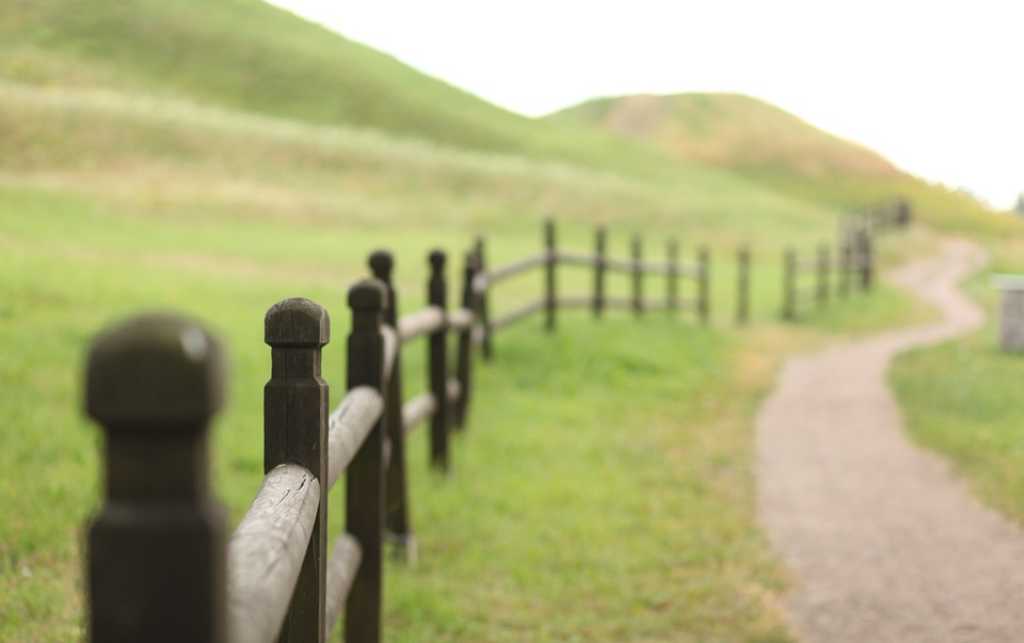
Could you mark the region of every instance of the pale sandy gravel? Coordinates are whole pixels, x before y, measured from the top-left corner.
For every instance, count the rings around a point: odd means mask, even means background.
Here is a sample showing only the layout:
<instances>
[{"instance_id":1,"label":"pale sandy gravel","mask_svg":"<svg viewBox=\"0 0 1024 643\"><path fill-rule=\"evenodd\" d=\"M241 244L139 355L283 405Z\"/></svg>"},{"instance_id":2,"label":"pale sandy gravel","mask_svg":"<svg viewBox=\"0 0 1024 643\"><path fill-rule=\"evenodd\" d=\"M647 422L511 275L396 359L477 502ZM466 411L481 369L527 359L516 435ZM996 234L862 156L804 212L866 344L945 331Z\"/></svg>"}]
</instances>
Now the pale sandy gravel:
<instances>
[{"instance_id":1,"label":"pale sandy gravel","mask_svg":"<svg viewBox=\"0 0 1024 643\"><path fill-rule=\"evenodd\" d=\"M911 444L904 434L902 415L886 383L886 369L895 353L966 333L982 324L984 314L958 291L957 284L984 262L982 252L964 241L946 242L939 256L906 267L890 278L943 312L943 321L906 330L888 332L789 360L773 393L761 408L757 423L760 521L794 581L784 604L794 633L808 643L865 643L1024 642L1024 530L979 503L942 459Z\"/></svg>"}]
</instances>

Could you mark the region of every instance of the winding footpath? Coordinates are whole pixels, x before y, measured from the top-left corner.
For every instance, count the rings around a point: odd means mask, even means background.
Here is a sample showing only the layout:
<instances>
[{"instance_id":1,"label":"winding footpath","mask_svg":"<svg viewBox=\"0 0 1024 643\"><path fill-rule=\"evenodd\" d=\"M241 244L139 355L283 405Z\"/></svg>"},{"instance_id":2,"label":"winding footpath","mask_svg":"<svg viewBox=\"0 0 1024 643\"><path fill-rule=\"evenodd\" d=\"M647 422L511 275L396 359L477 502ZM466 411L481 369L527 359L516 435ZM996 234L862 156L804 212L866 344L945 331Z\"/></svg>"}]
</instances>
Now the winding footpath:
<instances>
[{"instance_id":1,"label":"winding footpath","mask_svg":"<svg viewBox=\"0 0 1024 643\"><path fill-rule=\"evenodd\" d=\"M983 312L958 290L958 284L985 262L983 252L964 241L948 241L936 257L906 266L889 278L943 312L940 323L888 332L789 360L774 391L762 406L757 420L758 446L759 518L793 580L785 607L793 632L804 643L983 643L1024 641L1024 530L978 502L942 459L911 444L904 434L902 415L886 383L886 369L896 353L968 333L983 324Z\"/></svg>"}]
</instances>

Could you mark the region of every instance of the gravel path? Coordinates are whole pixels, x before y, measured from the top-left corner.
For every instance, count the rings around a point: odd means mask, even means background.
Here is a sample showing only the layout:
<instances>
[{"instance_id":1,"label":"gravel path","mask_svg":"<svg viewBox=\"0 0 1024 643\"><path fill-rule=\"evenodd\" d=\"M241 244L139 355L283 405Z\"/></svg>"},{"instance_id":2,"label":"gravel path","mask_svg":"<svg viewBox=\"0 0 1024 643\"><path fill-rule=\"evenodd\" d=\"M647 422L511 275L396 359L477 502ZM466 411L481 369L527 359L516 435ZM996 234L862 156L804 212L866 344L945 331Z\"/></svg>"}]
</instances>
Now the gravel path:
<instances>
[{"instance_id":1,"label":"gravel path","mask_svg":"<svg viewBox=\"0 0 1024 643\"><path fill-rule=\"evenodd\" d=\"M889 278L942 311L943 321L922 327L889 332L789 360L771 397L764 402L758 417L759 518L794 581L785 606L794 634L807 643L946 643L1024 641L1024 530L977 502L941 459L912 445L904 435L900 410L886 384L886 368L895 353L966 333L982 324L984 314L958 291L957 284L985 261L981 251L964 241L950 241L936 258L909 265Z\"/></svg>"}]
</instances>

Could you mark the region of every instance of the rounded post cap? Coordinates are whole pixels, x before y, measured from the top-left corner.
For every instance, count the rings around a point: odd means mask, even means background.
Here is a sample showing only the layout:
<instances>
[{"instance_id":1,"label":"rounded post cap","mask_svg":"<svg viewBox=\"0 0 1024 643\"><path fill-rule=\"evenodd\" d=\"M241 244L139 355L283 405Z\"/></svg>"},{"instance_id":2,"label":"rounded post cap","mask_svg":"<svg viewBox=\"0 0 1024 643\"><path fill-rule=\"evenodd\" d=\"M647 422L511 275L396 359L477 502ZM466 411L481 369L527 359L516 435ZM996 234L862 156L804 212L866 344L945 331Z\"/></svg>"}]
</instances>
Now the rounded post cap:
<instances>
[{"instance_id":1,"label":"rounded post cap","mask_svg":"<svg viewBox=\"0 0 1024 643\"><path fill-rule=\"evenodd\" d=\"M439 249L434 249L429 254L428 259L431 269L438 272L444 268L446 260L446 256L445 252Z\"/></svg>"},{"instance_id":2,"label":"rounded post cap","mask_svg":"<svg viewBox=\"0 0 1024 643\"><path fill-rule=\"evenodd\" d=\"M269 345L277 347L292 346L303 346L308 347L323 346L330 341L330 319L326 310L318 304L306 298L289 298L273 305L265 315L265 342Z\"/></svg>"},{"instance_id":3,"label":"rounded post cap","mask_svg":"<svg viewBox=\"0 0 1024 643\"><path fill-rule=\"evenodd\" d=\"M145 430L157 428L173 429L206 421L222 407L224 400L224 357L218 341L196 321L173 313L150 313L133 317L115 324L100 333L93 342L87 359L85 391L86 414L104 425L116 425L120 428Z\"/></svg>"},{"instance_id":4,"label":"rounded post cap","mask_svg":"<svg viewBox=\"0 0 1024 643\"><path fill-rule=\"evenodd\" d=\"M381 311L387 306L387 292L386 287L380 280L368 278L355 283L348 291L348 304L355 311Z\"/></svg>"},{"instance_id":5,"label":"rounded post cap","mask_svg":"<svg viewBox=\"0 0 1024 643\"><path fill-rule=\"evenodd\" d=\"M376 278L386 282L390 281L394 265L394 259L392 253L386 250L377 250L370 255L368 263L373 273Z\"/></svg>"}]
</instances>

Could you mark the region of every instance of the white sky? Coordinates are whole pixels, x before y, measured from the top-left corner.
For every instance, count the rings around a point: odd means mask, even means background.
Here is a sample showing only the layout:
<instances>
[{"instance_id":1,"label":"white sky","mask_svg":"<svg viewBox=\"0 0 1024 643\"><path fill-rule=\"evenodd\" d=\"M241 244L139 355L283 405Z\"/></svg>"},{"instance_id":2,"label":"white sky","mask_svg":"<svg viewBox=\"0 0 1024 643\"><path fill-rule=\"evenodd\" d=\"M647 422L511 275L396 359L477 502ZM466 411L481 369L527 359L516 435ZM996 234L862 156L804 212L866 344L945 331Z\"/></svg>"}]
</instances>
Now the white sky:
<instances>
[{"instance_id":1,"label":"white sky","mask_svg":"<svg viewBox=\"0 0 1024 643\"><path fill-rule=\"evenodd\" d=\"M1024 0L923 1L917 0L679 0L614 2L563 0L496 2L465 0L401 1L395 0L271 0L275 3L396 57L410 65L511 110L535 116L597 96L645 92L731 91L763 98L824 129L876 149L898 165L929 179L968 189L998 206L1011 207L1024 182Z\"/></svg>"}]
</instances>

